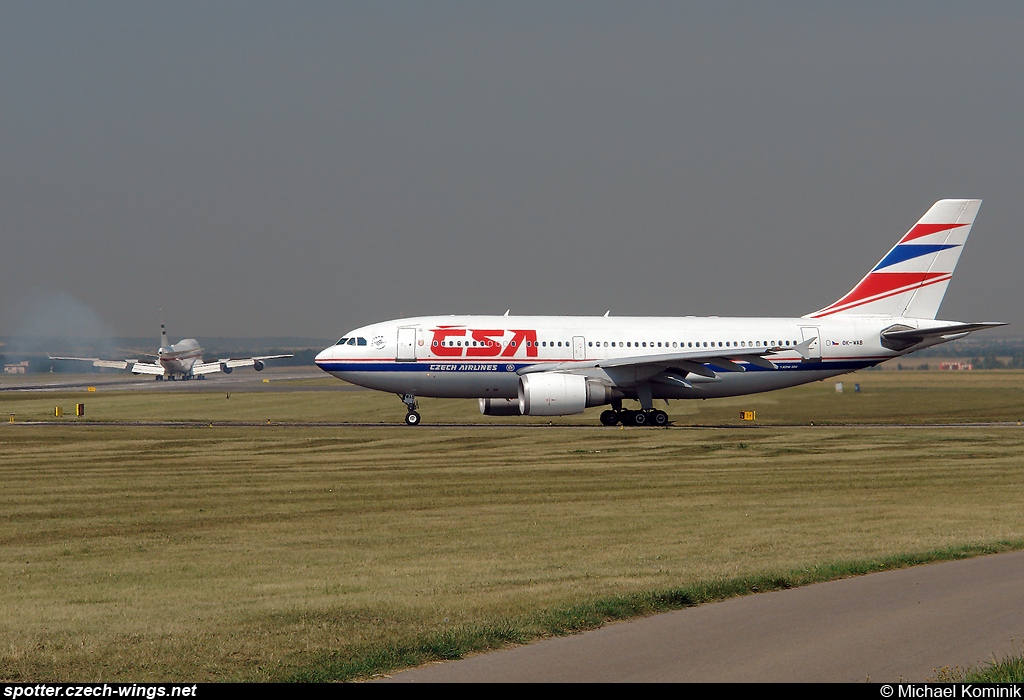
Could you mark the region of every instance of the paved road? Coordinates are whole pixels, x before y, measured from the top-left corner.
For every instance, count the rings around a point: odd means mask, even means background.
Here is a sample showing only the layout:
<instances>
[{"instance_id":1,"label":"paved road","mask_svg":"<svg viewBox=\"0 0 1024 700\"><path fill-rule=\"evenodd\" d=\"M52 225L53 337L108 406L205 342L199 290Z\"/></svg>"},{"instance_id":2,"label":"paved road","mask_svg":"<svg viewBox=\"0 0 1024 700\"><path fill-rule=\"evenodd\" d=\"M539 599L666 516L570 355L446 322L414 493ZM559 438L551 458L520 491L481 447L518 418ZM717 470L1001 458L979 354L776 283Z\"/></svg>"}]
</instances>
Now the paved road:
<instances>
[{"instance_id":1,"label":"paved road","mask_svg":"<svg viewBox=\"0 0 1024 700\"><path fill-rule=\"evenodd\" d=\"M595 631L395 674L382 682L859 682L919 682L934 678L936 667L978 666L1011 653L1024 652L1024 551L875 574L785 591L755 595L611 625Z\"/></svg>"}]
</instances>

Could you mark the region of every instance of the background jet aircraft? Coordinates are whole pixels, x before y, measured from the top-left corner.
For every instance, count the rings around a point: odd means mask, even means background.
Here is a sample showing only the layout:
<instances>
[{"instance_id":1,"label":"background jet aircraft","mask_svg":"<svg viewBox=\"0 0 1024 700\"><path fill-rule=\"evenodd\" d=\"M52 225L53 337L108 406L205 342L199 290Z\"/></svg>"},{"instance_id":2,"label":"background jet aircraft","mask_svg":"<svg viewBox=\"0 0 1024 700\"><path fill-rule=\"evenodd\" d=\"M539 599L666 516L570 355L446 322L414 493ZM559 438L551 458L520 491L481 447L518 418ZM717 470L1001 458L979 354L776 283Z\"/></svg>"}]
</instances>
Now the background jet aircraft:
<instances>
[{"instance_id":1,"label":"background jet aircraft","mask_svg":"<svg viewBox=\"0 0 1024 700\"><path fill-rule=\"evenodd\" d=\"M190 379L203 377L207 374L218 372L229 374L237 367L252 367L257 371L263 371L266 360L293 357L289 354L239 358L222 358L212 362L203 362L203 350L197 340L189 338L170 345L164 324L161 324L161 345L153 363L135 359L123 360L107 360L99 358L71 357L60 357L50 356L50 360L90 361L94 367L128 370L135 374L154 375L157 380L168 379Z\"/></svg>"}]
</instances>

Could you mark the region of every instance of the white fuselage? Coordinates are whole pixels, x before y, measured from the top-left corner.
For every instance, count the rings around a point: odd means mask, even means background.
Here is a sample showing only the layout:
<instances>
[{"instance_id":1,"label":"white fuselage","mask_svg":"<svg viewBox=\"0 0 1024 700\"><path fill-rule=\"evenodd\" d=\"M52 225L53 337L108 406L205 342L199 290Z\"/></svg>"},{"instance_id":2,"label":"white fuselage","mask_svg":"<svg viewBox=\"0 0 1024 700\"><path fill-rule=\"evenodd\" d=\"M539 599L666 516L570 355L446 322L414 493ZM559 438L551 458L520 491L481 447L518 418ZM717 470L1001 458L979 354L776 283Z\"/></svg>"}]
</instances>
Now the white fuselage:
<instances>
[{"instance_id":1,"label":"white fuselage","mask_svg":"<svg viewBox=\"0 0 1024 700\"><path fill-rule=\"evenodd\" d=\"M356 329L317 356L316 365L342 380L377 390L428 397L513 399L518 396L520 373L528 367L544 363L564 366L602 359L664 355L718 347L724 357L762 351L765 346L782 348L769 356L773 369L738 360L742 372L702 362L715 376L688 375L685 382L658 381L658 370L642 367L591 367L578 372L619 388L625 398L637 398L632 386L650 379L653 398L682 399L724 397L767 391L815 381L869 367L903 353L882 346L880 332L893 326L923 328L942 324L934 320L846 315L820 319L796 318L480 316L433 316L388 321ZM791 348L812 339L804 355Z\"/></svg>"},{"instance_id":2,"label":"white fuselage","mask_svg":"<svg viewBox=\"0 0 1024 700\"><path fill-rule=\"evenodd\" d=\"M172 345L160 348L158 358L159 364L164 368L166 376L187 376L191 374L193 366L198 362L202 362L203 351L197 340L189 338Z\"/></svg>"}]
</instances>

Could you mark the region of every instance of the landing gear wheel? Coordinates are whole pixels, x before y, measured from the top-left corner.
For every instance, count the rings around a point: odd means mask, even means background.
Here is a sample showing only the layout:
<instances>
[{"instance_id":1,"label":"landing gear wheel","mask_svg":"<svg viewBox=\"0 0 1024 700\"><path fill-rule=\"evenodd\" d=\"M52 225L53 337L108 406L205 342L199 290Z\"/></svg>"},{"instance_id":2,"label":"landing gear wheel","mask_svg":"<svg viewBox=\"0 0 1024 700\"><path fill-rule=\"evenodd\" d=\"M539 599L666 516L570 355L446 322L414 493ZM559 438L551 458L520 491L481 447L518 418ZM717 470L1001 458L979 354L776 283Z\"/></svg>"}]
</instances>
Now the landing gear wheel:
<instances>
[{"instance_id":1,"label":"landing gear wheel","mask_svg":"<svg viewBox=\"0 0 1024 700\"><path fill-rule=\"evenodd\" d=\"M600 416L600 421L603 426L615 426L619 421L619 414L613 410L604 410Z\"/></svg>"},{"instance_id":2,"label":"landing gear wheel","mask_svg":"<svg viewBox=\"0 0 1024 700\"><path fill-rule=\"evenodd\" d=\"M632 414L632 424L636 426L643 426L648 424L648 416L646 412L642 411L637 411Z\"/></svg>"},{"instance_id":3,"label":"landing gear wheel","mask_svg":"<svg viewBox=\"0 0 1024 700\"><path fill-rule=\"evenodd\" d=\"M661 410L655 410L652 417L653 419L653 424L657 426L665 426L668 424L669 420L667 413Z\"/></svg>"},{"instance_id":4,"label":"landing gear wheel","mask_svg":"<svg viewBox=\"0 0 1024 700\"><path fill-rule=\"evenodd\" d=\"M405 418L406 425L415 426L420 424L420 415L417 411L418 405L415 395L411 394L399 394L400 398L406 406L407 410L407 414Z\"/></svg>"}]
</instances>

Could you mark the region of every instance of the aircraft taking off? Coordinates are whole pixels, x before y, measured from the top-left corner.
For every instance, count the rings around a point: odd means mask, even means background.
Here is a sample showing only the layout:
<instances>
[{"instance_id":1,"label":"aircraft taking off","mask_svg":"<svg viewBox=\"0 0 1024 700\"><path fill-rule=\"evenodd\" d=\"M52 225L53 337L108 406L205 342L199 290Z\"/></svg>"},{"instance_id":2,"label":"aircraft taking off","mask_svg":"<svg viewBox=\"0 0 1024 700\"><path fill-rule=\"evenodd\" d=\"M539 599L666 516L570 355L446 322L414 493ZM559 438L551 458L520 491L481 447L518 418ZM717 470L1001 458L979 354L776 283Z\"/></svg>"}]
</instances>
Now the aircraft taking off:
<instances>
[{"instance_id":1,"label":"aircraft taking off","mask_svg":"<svg viewBox=\"0 0 1024 700\"><path fill-rule=\"evenodd\" d=\"M588 406L611 405L599 418L604 425L667 425L668 414L653 407L653 400L713 398L749 394L799 385L870 367L913 351L963 337L975 331L1007 324L996 322L966 323L934 320L981 203L979 199L937 201L857 285L833 304L799 318L588 317L435 316L395 320L355 329L316 357L316 365L337 377L368 388L397 393L407 406L406 424L419 424L416 396L478 398L484 415L566 415L582 413ZM623 409L623 399L639 400L640 411Z\"/></svg>"},{"instance_id":2,"label":"aircraft taking off","mask_svg":"<svg viewBox=\"0 0 1024 700\"><path fill-rule=\"evenodd\" d=\"M164 324L161 324L161 345L155 358L157 362L146 362L135 359L125 360L106 360L98 358L70 357L58 357L50 356L50 360L79 361L89 361L96 367L124 370L128 369L135 374L155 375L156 380L205 378L206 374L222 371L226 374L230 374L234 368L251 366L257 371L263 371L266 360L293 357L289 354L241 358L224 358L208 363L203 363L203 350L196 339L184 339L172 345L169 341Z\"/></svg>"}]
</instances>

